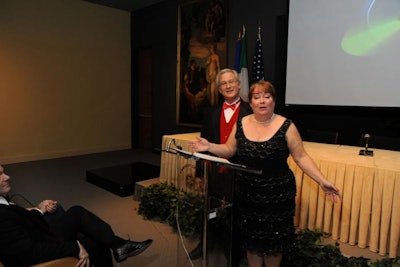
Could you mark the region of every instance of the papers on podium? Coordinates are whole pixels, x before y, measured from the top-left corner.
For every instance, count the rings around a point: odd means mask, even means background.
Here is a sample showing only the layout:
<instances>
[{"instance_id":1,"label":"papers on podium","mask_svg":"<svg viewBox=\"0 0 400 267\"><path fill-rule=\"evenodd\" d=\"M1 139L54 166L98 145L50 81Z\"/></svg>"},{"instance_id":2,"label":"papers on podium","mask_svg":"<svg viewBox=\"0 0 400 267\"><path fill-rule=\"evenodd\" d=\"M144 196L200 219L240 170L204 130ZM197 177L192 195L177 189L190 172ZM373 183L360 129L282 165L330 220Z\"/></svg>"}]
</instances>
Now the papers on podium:
<instances>
[{"instance_id":1,"label":"papers on podium","mask_svg":"<svg viewBox=\"0 0 400 267\"><path fill-rule=\"evenodd\" d=\"M235 169L240 169L245 170L249 172L260 174L263 172L260 170L249 169L247 166L230 162L230 161L224 158L214 156L202 153L196 152L191 152L176 148L175 147L176 152L184 156L185 157L195 159L195 160L200 159L213 162L224 165L229 166Z\"/></svg>"}]
</instances>

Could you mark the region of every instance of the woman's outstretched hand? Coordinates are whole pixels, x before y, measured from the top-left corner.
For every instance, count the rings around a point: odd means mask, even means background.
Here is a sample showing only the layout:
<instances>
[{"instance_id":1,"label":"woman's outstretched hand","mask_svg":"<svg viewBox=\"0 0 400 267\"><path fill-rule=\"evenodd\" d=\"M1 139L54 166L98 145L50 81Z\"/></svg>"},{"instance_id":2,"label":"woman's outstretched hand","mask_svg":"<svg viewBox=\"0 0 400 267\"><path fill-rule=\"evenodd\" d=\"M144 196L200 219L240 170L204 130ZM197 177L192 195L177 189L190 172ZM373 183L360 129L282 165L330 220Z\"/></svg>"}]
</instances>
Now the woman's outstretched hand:
<instances>
[{"instance_id":1,"label":"woman's outstretched hand","mask_svg":"<svg viewBox=\"0 0 400 267\"><path fill-rule=\"evenodd\" d=\"M198 140L194 141L190 141L188 142L188 146L194 150L194 151L199 152L208 151L209 147L210 149L210 144L207 139L200 137L195 138Z\"/></svg>"},{"instance_id":2,"label":"woman's outstretched hand","mask_svg":"<svg viewBox=\"0 0 400 267\"><path fill-rule=\"evenodd\" d=\"M325 193L327 197L331 202L335 203L339 200L342 200L342 197L338 189L330 182L326 180L322 182L321 182L320 186Z\"/></svg>"}]
</instances>

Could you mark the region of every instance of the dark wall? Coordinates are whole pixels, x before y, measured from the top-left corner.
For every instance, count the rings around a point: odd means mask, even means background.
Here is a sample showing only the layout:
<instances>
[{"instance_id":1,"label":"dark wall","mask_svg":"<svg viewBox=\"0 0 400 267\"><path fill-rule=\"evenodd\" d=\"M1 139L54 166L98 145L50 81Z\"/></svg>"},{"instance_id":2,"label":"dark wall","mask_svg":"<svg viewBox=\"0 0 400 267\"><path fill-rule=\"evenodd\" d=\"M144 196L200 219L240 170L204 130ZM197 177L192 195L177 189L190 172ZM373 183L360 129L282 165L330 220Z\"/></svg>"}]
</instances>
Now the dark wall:
<instances>
[{"instance_id":1,"label":"dark wall","mask_svg":"<svg viewBox=\"0 0 400 267\"><path fill-rule=\"evenodd\" d=\"M178 5L176 0L168 0L132 13L132 47L133 53L142 48L149 47L153 49L153 124L152 143L160 149L163 135L197 131L201 129L176 125L176 80ZM258 24L262 27L265 78L275 82L276 72L275 68L276 56L276 21L278 16L287 15L288 1L284 0L252 1L250 5L248 1L240 0L228 0L228 45L227 49L228 57L227 67L233 68L236 38L244 23L246 27L247 37L248 59L249 65L254 52ZM135 95L135 69L133 69L132 84L133 95ZM286 43L282 49L286 52ZM134 111L136 103L132 103ZM280 92L285 88L281 85ZM286 28L283 36L286 36ZM278 84L283 85L283 81Z\"/></svg>"},{"instance_id":2,"label":"dark wall","mask_svg":"<svg viewBox=\"0 0 400 267\"><path fill-rule=\"evenodd\" d=\"M346 145L354 145L356 146L360 144L362 134L368 133L372 136L377 136L400 137L400 122L399 124L400 113L399 109L366 108L358 107L338 107L316 106L302 106L298 107L287 107L286 109L288 114L296 123L300 131L304 133L306 129L313 129L335 131L339 132L338 139L338 143Z\"/></svg>"},{"instance_id":3,"label":"dark wall","mask_svg":"<svg viewBox=\"0 0 400 267\"><path fill-rule=\"evenodd\" d=\"M265 79L270 81L276 86L278 97L276 111L281 114L293 119L301 132L308 128L327 130L334 130L339 132L339 143L358 146L361 133L367 133L381 135L400 136L400 109L349 108L337 107L305 107L297 106L285 107L284 102L285 92L288 10L289 0L254 0L250 2L243 0L228 0L228 29L227 66L222 66L232 68L234 64L235 42L242 25L246 26L249 72L251 72L251 61L254 51L258 25L262 26L262 37ZM132 13L132 42L133 56L138 49L150 46L153 50L153 122L152 143L160 149L163 135L199 131L199 129L176 125L176 81L178 5L176 0L168 0L158 4ZM133 96L135 89L135 69L133 69Z\"/></svg>"}]
</instances>

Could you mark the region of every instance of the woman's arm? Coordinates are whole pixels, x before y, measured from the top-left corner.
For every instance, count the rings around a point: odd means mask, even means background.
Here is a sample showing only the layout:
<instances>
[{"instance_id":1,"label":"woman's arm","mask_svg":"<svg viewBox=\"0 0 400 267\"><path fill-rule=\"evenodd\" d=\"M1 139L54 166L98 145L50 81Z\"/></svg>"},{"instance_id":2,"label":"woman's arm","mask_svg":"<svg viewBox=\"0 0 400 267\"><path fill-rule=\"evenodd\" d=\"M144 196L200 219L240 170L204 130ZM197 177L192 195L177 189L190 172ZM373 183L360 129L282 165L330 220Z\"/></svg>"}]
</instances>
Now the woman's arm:
<instances>
[{"instance_id":1,"label":"woman's arm","mask_svg":"<svg viewBox=\"0 0 400 267\"><path fill-rule=\"evenodd\" d=\"M226 143L224 144L218 144L209 142L207 139L198 136L196 141L191 141L187 144L195 151L198 152L202 152L207 151L211 153L220 157L227 158L229 158L233 156L236 152L236 140L235 136L236 132L236 124L235 124Z\"/></svg>"},{"instance_id":2,"label":"woman's arm","mask_svg":"<svg viewBox=\"0 0 400 267\"><path fill-rule=\"evenodd\" d=\"M288 129L286 134L288 146L292 157L299 167L308 175L321 186L322 190L326 193L327 197L333 202L337 202L337 198L341 199L341 195L339 191L334 184L327 180L314 162L304 149L302 140L300 135L295 125L292 123Z\"/></svg>"}]
</instances>

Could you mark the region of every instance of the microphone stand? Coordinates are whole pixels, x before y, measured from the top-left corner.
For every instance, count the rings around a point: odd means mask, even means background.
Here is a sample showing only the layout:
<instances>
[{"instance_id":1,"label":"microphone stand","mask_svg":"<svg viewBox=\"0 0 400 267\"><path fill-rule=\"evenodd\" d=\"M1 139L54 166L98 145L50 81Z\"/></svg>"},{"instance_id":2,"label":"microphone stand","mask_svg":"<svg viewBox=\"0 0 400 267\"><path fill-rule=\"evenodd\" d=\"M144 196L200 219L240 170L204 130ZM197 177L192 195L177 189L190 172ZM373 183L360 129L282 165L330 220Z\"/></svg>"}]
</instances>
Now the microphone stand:
<instances>
[{"instance_id":1,"label":"microphone stand","mask_svg":"<svg viewBox=\"0 0 400 267\"><path fill-rule=\"evenodd\" d=\"M187 159L192 159L196 160L199 159L192 154L187 153L183 153L181 152L186 152L182 150L182 146L178 145L175 140L176 139L172 139L170 140L169 140L166 146L166 149L164 149L154 148L154 150L162 152L164 152L176 155L178 154ZM170 147L173 145L175 147Z\"/></svg>"},{"instance_id":2,"label":"microphone stand","mask_svg":"<svg viewBox=\"0 0 400 267\"><path fill-rule=\"evenodd\" d=\"M359 151L359 155L368 156L373 156L373 152L372 150L368 150L368 141L370 137L369 133L364 135L365 143L365 149L363 149Z\"/></svg>"}]
</instances>

